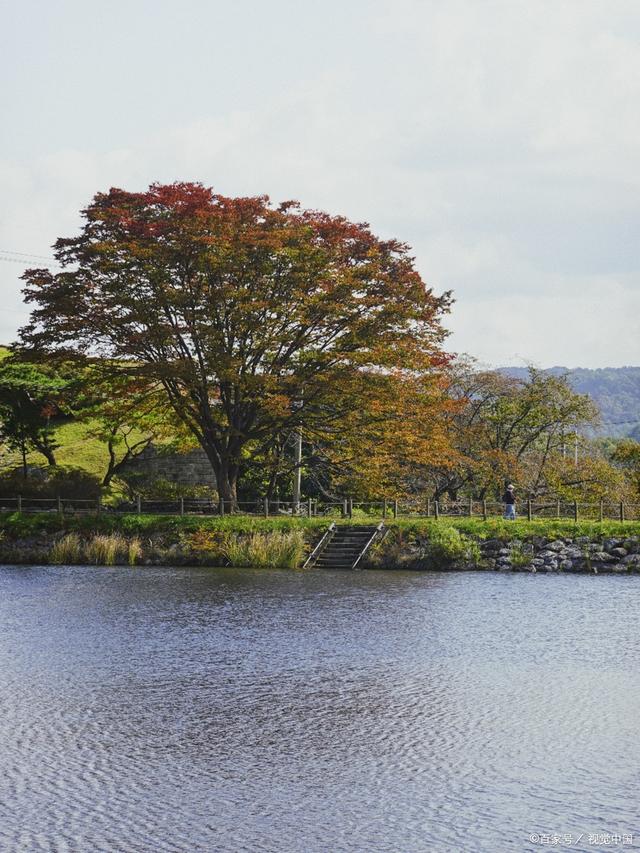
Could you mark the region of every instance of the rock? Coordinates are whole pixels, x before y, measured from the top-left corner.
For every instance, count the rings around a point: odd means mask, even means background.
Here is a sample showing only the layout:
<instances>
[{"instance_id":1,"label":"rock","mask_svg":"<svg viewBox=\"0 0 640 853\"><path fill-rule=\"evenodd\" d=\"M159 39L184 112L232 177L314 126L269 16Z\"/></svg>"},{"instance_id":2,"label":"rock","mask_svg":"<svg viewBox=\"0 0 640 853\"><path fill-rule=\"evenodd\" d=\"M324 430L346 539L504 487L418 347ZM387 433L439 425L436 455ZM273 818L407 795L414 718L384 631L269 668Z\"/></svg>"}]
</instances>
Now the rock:
<instances>
[{"instance_id":1,"label":"rock","mask_svg":"<svg viewBox=\"0 0 640 853\"><path fill-rule=\"evenodd\" d=\"M611 538L605 538L602 543L602 549L605 551L610 553L612 549L619 547L622 544L620 540Z\"/></svg>"},{"instance_id":2,"label":"rock","mask_svg":"<svg viewBox=\"0 0 640 853\"><path fill-rule=\"evenodd\" d=\"M574 546L570 546L565 550L564 555L566 559L583 559L583 554L582 550Z\"/></svg>"},{"instance_id":3,"label":"rock","mask_svg":"<svg viewBox=\"0 0 640 853\"><path fill-rule=\"evenodd\" d=\"M615 561L616 558L610 554L603 551L599 551L601 552L596 552L591 555L591 561L599 563L607 564Z\"/></svg>"},{"instance_id":4,"label":"rock","mask_svg":"<svg viewBox=\"0 0 640 853\"><path fill-rule=\"evenodd\" d=\"M546 550L538 552L537 557L545 561L549 559L557 559L557 553L552 551Z\"/></svg>"},{"instance_id":5,"label":"rock","mask_svg":"<svg viewBox=\"0 0 640 853\"><path fill-rule=\"evenodd\" d=\"M551 542L546 546L547 550L551 551L556 552L562 551L566 547L564 542L560 540L556 540Z\"/></svg>"},{"instance_id":6,"label":"rock","mask_svg":"<svg viewBox=\"0 0 640 853\"><path fill-rule=\"evenodd\" d=\"M563 571L573 571L573 564L572 560L568 559L563 559L559 564L559 569Z\"/></svg>"},{"instance_id":7,"label":"rock","mask_svg":"<svg viewBox=\"0 0 640 853\"><path fill-rule=\"evenodd\" d=\"M629 570L629 566L621 563L613 565L609 569L614 573L627 573Z\"/></svg>"},{"instance_id":8,"label":"rock","mask_svg":"<svg viewBox=\"0 0 640 853\"><path fill-rule=\"evenodd\" d=\"M640 554L634 553L635 554L630 554L622 559L621 562L624 565L633 570L640 570Z\"/></svg>"},{"instance_id":9,"label":"rock","mask_svg":"<svg viewBox=\"0 0 640 853\"><path fill-rule=\"evenodd\" d=\"M612 556L617 557L615 558L621 559L627 555L627 550L623 547L613 547L608 553Z\"/></svg>"}]
</instances>

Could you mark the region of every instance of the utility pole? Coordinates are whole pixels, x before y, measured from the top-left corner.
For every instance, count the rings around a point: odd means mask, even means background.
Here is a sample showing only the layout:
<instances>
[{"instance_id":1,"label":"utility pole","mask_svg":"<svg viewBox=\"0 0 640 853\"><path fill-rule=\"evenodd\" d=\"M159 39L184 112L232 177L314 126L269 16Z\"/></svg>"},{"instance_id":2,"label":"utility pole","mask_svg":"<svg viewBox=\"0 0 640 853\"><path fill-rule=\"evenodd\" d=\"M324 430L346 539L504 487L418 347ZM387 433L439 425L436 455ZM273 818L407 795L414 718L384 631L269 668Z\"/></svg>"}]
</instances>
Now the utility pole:
<instances>
[{"instance_id":1,"label":"utility pole","mask_svg":"<svg viewBox=\"0 0 640 853\"><path fill-rule=\"evenodd\" d=\"M293 503L292 512L295 514L299 513L301 496L301 472L302 450L302 430L298 428L295 434L294 465L295 463L293 483Z\"/></svg>"}]
</instances>

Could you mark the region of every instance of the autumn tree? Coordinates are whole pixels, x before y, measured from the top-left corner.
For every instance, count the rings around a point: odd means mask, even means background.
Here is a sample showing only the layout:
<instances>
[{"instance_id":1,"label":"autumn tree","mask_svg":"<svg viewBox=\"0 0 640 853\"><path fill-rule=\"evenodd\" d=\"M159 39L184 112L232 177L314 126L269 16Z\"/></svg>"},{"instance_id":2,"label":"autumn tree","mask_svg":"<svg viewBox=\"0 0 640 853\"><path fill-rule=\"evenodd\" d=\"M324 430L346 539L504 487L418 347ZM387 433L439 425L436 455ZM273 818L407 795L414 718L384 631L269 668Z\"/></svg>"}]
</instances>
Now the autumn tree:
<instances>
[{"instance_id":1,"label":"autumn tree","mask_svg":"<svg viewBox=\"0 0 640 853\"><path fill-rule=\"evenodd\" d=\"M627 476L632 488L633 497L640 497L640 443L632 438L624 438L617 442L611 458L613 462L618 464Z\"/></svg>"},{"instance_id":2,"label":"autumn tree","mask_svg":"<svg viewBox=\"0 0 640 853\"><path fill-rule=\"evenodd\" d=\"M463 360L451 367L450 395L454 404L447 419L451 442L458 455L455 464L448 467L435 466L432 472L436 498L446 494L454 500L463 489L483 499L487 494L501 492L507 479L519 483L532 497L549 491L550 485L545 476L552 466L555 470L554 483L558 483L558 457L566 456L567 443L577 432L597 421L598 411L588 396L575 393L564 376L554 376L530 367L527 379L517 379L503 372L477 369L473 362ZM587 470L582 466L587 481L593 477L594 467Z\"/></svg>"},{"instance_id":3,"label":"autumn tree","mask_svg":"<svg viewBox=\"0 0 640 853\"><path fill-rule=\"evenodd\" d=\"M79 236L57 240L54 253L63 270L29 269L25 274L25 299L34 307L29 325L21 331L22 346L32 352L104 364L112 373L119 363L145 381L158 382L176 414L205 450L215 473L221 498L235 504L243 454L258 454L277 437L299 428L313 435L333 434L336 423L358 411L359 397L376 384L378 375L425 375L443 362L441 317L449 308L449 295L436 296L421 280L406 244L376 238L367 225L317 211L301 209L294 201L273 206L267 197L226 198L199 184L152 185L145 193L131 193L117 188L97 195L83 213L85 223Z\"/></svg>"}]
</instances>

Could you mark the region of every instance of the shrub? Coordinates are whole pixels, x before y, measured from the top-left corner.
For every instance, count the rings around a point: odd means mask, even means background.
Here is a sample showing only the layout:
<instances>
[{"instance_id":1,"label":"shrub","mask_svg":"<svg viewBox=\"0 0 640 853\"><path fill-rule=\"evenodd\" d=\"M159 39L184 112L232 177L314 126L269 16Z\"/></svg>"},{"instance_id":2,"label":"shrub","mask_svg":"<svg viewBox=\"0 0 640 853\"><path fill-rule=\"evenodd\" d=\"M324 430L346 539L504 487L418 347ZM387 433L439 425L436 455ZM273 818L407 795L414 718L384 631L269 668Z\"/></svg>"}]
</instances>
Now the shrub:
<instances>
[{"instance_id":1,"label":"shrub","mask_svg":"<svg viewBox=\"0 0 640 853\"><path fill-rule=\"evenodd\" d=\"M77 533L71 532L55 541L51 547L49 554L49 559L51 563L59 565L66 564L72 564L81 562L82 550L80 539Z\"/></svg>"},{"instance_id":2,"label":"shrub","mask_svg":"<svg viewBox=\"0 0 640 853\"><path fill-rule=\"evenodd\" d=\"M461 533L454 527L446 526L434 526L430 532L426 553L428 559L436 563L458 561L462 560L472 562L479 562L481 555L478 543Z\"/></svg>"},{"instance_id":3,"label":"shrub","mask_svg":"<svg viewBox=\"0 0 640 853\"><path fill-rule=\"evenodd\" d=\"M29 476L25 479L21 468L12 470L0 476L0 497L9 498L14 498L19 494L26 498L54 498L58 496L68 499L96 499L100 494L100 482L97 477L83 469L66 466L54 466L39 468L29 467Z\"/></svg>"}]
</instances>

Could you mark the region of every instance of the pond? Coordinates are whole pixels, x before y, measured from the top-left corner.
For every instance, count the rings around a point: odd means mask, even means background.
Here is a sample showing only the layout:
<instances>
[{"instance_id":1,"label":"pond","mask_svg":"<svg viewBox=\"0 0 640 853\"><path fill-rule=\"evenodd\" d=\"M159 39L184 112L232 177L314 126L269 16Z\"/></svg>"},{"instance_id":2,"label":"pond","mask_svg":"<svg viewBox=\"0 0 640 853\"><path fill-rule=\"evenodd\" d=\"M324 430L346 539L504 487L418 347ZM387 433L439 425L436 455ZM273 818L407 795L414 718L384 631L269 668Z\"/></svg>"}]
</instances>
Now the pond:
<instances>
[{"instance_id":1,"label":"pond","mask_svg":"<svg viewBox=\"0 0 640 853\"><path fill-rule=\"evenodd\" d=\"M561 837L554 849L595 850L589 835L616 833L626 836L615 849L639 849L640 721L640 578L473 573L303 573L248 570L0 566L0 756L0 849L12 851L364 851L473 851L540 850L554 833Z\"/></svg>"}]
</instances>

